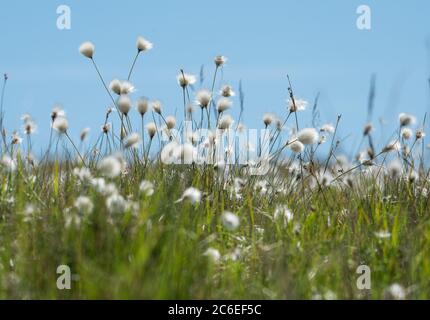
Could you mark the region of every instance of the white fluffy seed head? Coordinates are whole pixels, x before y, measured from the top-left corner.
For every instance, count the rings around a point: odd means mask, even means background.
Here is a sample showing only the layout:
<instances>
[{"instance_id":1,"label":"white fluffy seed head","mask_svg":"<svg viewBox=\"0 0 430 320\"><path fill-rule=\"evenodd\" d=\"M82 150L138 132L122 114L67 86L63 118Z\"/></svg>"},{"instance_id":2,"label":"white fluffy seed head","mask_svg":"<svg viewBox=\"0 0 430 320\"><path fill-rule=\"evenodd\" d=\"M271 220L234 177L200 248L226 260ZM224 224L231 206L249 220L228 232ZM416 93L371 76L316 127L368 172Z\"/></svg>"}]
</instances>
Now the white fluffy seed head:
<instances>
[{"instance_id":1,"label":"white fluffy seed head","mask_svg":"<svg viewBox=\"0 0 430 320\"><path fill-rule=\"evenodd\" d=\"M308 104L308 102L302 99L294 99L294 102L292 99L288 99L288 103L289 109L290 112L294 112L301 111L305 110Z\"/></svg>"},{"instance_id":2,"label":"white fluffy seed head","mask_svg":"<svg viewBox=\"0 0 430 320\"><path fill-rule=\"evenodd\" d=\"M227 62L227 58L226 57L221 55L217 55L214 59L214 62L217 67L219 67L223 65Z\"/></svg>"},{"instance_id":3,"label":"white fluffy seed head","mask_svg":"<svg viewBox=\"0 0 430 320\"><path fill-rule=\"evenodd\" d=\"M139 134L135 133L131 133L128 137L126 137L124 145L125 148L137 148L139 143L140 143L141 139Z\"/></svg>"},{"instance_id":4,"label":"white fluffy seed head","mask_svg":"<svg viewBox=\"0 0 430 320\"><path fill-rule=\"evenodd\" d=\"M193 85L196 81L196 77L193 75L181 72L177 75L177 81L180 86L184 88L188 86L189 85Z\"/></svg>"},{"instance_id":5,"label":"white fluffy seed head","mask_svg":"<svg viewBox=\"0 0 430 320\"><path fill-rule=\"evenodd\" d=\"M122 81L121 84L121 88L120 92L122 95L126 95L135 91L135 88L133 84L128 81Z\"/></svg>"},{"instance_id":6,"label":"white fluffy seed head","mask_svg":"<svg viewBox=\"0 0 430 320\"><path fill-rule=\"evenodd\" d=\"M416 131L416 135L415 136L417 140L421 139L426 136L426 135L423 129L419 129Z\"/></svg>"},{"instance_id":7,"label":"white fluffy seed head","mask_svg":"<svg viewBox=\"0 0 430 320\"><path fill-rule=\"evenodd\" d=\"M136 43L137 49L140 53L141 52L147 51L153 48L153 44L144 38L140 36L139 36Z\"/></svg>"},{"instance_id":8,"label":"white fluffy seed head","mask_svg":"<svg viewBox=\"0 0 430 320\"><path fill-rule=\"evenodd\" d=\"M219 251L220 250L218 250L214 248L209 248L205 251L204 256L205 256L213 263L217 263L221 259L221 255Z\"/></svg>"},{"instance_id":9,"label":"white fluffy seed head","mask_svg":"<svg viewBox=\"0 0 430 320\"><path fill-rule=\"evenodd\" d=\"M289 147L294 153L300 153L304 150L304 146L302 142L298 141L295 141L293 142L289 145Z\"/></svg>"},{"instance_id":10,"label":"white fluffy seed head","mask_svg":"<svg viewBox=\"0 0 430 320\"><path fill-rule=\"evenodd\" d=\"M383 148L382 152L400 151L401 147L401 145L398 140L395 140L391 141Z\"/></svg>"},{"instance_id":11,"label":"white fluffy seed head","mask_svg":"<svg viewBox=\"0 0 430 320\"><path fill-rule=\"evenodd\" d=\"M114 178L121 174L122 169L122 165L118 157L116 157L112 155L113 156L108 156L104 158L99 162L98 167L99 170L102 175L109 178Z\"/></svg>"},{"instance_id":12,"label":"white fluffy seed head","mask_svg":"<svg viewBox=\"0 0 430 320\"><path fill-rule=\"evenodd\" d=\"M297 135L297 139L304 145L307 145L314 144L318 142L319 135L316 129L314 128L304 128L306 129L302 129Z\"/></svg>"},{"instance_id":13,"label":"white fluffy seed head","mask_svg":"<svg viewBox=\"0 0 430 320\"><path fill-rule=\"evenodd\" d=\"M325 132L330 134L334 133L335 129L335 127L331 124L324 124L320 129L321 132Z\"/></svg>"},{"instance_id":14,"label":"white fluffy seed head","mask_svg":"<svg viewBox=\"0 0 430 320\"><path fill-rule=\"evenodd\" d=\"M137 100L136 107L137 110L141 116L145 116L143 115L148 111L149 105L149 101L145 98L140 98Z\"/></svg>"},{"instance_id":15,"label":"white fluffy seed head","mask_svg":"<svg viewBox=\"0 0 430 320\"><path fill-rule=\"evenodd\" d=\"M401 126L405 126L412 125L416 122L416 118L412 115L404 113L400 113L399 116L400 127Z\"/></svg>"},{"instance_id":16,"label":"white fluffy seed head","mask_svg":"<svg viewBox=\"0 0 430 320\"><path fill-rule=\"evenodd\" d=\"M144 196L150 197L149 196L153 195L154 191L154 185L150 181L144 180L143 180L140 185L139 188L140 192L142 192Z\"/></svg>"},{"instance_id":17,"label":"white fluffy seed head","mask_svg":"<svg viewBox=\"0 0 430 320\"><path fill-rule=\"evenodd\" d=\"M157 128L155 123L153 122L151 122L147 124L146 127L148 134L150 136L151 140L155 135L157 131Z\"/></svg>"},{"instance_id":18,"label":"white fluffy seed head","mask_svg":"<svg viewBox=\"0 0 430 320\"><path fill-rule=\"evenodd\" d=\"M56 117L52 125L53 129L62 134L66 133L68 129L69 126L68 121L65 117Z\"/></svg>"},{"instance_id":19,"label":"white fluffy seed head","mask_svg":"<svg viewBox=\"0 0 430 320\"><path fill-rule=\"evenodd\" d=\"M65 111L58 106L54 106L51 112L51 118L53 122L57 117L64 117L66 116Z\"/></svg>"},{"instance_id":20,"label":"white fluffy seed head","mask_svg":"<svg viewBox=\"0 0 430 320\"><path fill-rule=\"evenodd\" d=\"M228 129L231 125L234 122L232 117L229 115L223 115L220 119L218 124L218 128L222 130Z\"/></svg>"},{"instance_id":21,"label":"white fluffy seed head","mask_svg":"<svg viewBox=\"0 0 430 320\"><path fill-rule=\"evenodd\" d=\"M230 85L224 85L221 87L220 94L224 97L230 97L235 96L235 93Z\"/></svg>"},{"instance_id":22,"label":"white fluffy seed head","mask_svg":"<svg viewBox=\"0 0 430 320\"><path fill-rule=\"evenodd\" d=\"M227 211L223 213L221 217L222 223L225 229L229 231L233 231L237 229L239 227L240 223L239 217L236 215L230 212Z\"/></svg>"},{"instance_id":23,"label":"white fluffy seed head","mask_svg":"<svg viewBox=\"0 0 430 320\"><path fill-rule=\"evenodd\" d=\"M177 202L183 201L187 201L193 204L199 203L201 200L201 191L195 188L191 187L187 189L186 189L183 194L182 196Z\"/></svg>"},{"instance_id":24,"label":"white fluffy seed head","mask_svg":"<svg viewBox=\"0 0 430 320\"><path fill-rule=\"evenodd\" d=\"M85 140L89 133L90 132L90 128L87 127L87 128L82 129L80 133L80 140L83 141Z\"/></svg>"},{"instance_id":25,"label":"white fluffy seed head","mask_svg":"<svg viewBox=\"0 0 430 320\"><path fill-rule=\"evenodd\" d=\"M130 98L126 95L121 95L119 98L117 103L119 111L125 115L127 115L129 112L132 106L132 103Z\"/></svg>"},{"instance_id":26,"label":"white fluffy seed head","mask_svg":"<svg viewBox=\"0 0 430 320\"><path fill-rule=\"evenodd\" d=\"M403 139L408 140L412 137L413 133L411 129L409 128L402 128L401 131L401 135Z\"/></svg>"},{"instance_id":27,"label":"white fluffy seed head","mask_svg":"<svg viewBox=\"0 0 430 320\"><path fill-rule=\"evenodd\" d=\"M264 113L262 120L263 118L263 122L266 127L270 125L272 125L270 124L274 121L274 117L273 114L266 113L265 115Z\"/></svg>"},{"instance_id":28,"label":"white fluffy seed head","mask_svg":"<svg viewBox=\"0 0 430 320\"><path fill-rule=\"evenodd\" d=\"M162 113L162 106L160 101L156 100L151 103L152 107L152 110L157 113L160 114Z\"/></svg>"},{"instance_id":29,"label":"white fluffy seed head","mask_svg":"<svg viewBox=\"0 0 430 320\"><path fill-rule=\"evenodd\" d=\"M117 79L115 79L111 81L109 86L110 90L118 95L122 94L121 93L121 81Z\"/></svg>"},{"instance_id":30,"label":"white fluffy seed head","mask_svg":"<svg viewBox=\"0 0 430 320\"><path fill-rule=\"evenodd\" d=\"M225 97L222 97L218 100L217 105L217 110L220 114L221 113L231 108L232 104L232 101L229 99Z\"/></svg>"},{"instance_id":31,"label":"white fluffy seed head","mask_svg":"<svg viewBox=\"0 0 430 320\"><path fill-rule=\"evenodd\" d=\"M94 205L90 198L89 198L85 196L80 196L75 200L74 204L77 210L81 213L85 214L89 214L93 211L94 207Z\"/></svg>"},{"instance_id":32,"label":"white fluffy seed head","mask_svg":"<svg viewBox=\"0 0 430 320\"><path fill-rule=\"evenodd\" d=\"M94 54L95 48L95 46L90 42L83 42L79 48L79 52L86 57L92 59Z\"/></svg>"},{"instance_id":33,"label":"white fluffy seed head","mask_svg":"<svg viewBox=\"0 0 430 320\"><path fill-rule=\"evenodd\" d=\"M203 90L199 90L196 95L196 103L202 108L206 108L209 104L211 100L211 93L210 91L206 89L201 89Z\"/></svg>"},{"instance_id":34,"label":"white fluffy seed head","mask_svg":"<svg viewBox=\"0 0 430 320\"><path fill-rule=\"evenodd\" d=\"M393 284L384 290L384 299L389 300L405 300L406 298L406 290L400 285L396 283Z\"/></svg>"},{"instance_id":35,"label":"white fluffy seed head","mask_svg":"<svg viewBox=\"0 0 430 320\"><path fill-rule=\"evenodd\" d=\"M166 118L166 125L169 130L173 129L175 127L176 123L176 118L173 116L169 116L167 117Z\"/></svg>"}]
</instances>

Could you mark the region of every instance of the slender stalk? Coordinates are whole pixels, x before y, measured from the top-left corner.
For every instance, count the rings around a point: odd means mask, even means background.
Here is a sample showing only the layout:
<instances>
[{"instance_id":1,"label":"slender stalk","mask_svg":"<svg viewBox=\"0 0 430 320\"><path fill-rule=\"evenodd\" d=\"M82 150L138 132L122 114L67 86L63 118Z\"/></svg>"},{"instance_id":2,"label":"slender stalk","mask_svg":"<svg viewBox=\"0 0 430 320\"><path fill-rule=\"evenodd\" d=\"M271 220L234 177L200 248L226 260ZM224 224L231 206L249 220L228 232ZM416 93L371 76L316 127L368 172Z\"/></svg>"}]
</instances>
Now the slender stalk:
<instances>
[{"instance_id":1,"label":"slender stalk","mask_svg":"<svg viewBox=\"0 0 430 320\"><path fill-rule=\"evenodd\" d=\"M85 161L82 156L72 139L71 139L69 135L66 130L65 134L64 132L65 135L68 139L77 153L81 160L84 166L86 167Z\"/></svg>"},{"instance_id":2,"label":"slender stalk","mask_svg":"<svg viewBox=\"0 0 430 320\"><path fill-rule=\"evenodd\" d=\"M132 73L134 69L135 65L140 53L140 51L138 50L136 55L134 59L128 75L127 80L128 81L130 80Z\"/></svg>"}]
</instances>

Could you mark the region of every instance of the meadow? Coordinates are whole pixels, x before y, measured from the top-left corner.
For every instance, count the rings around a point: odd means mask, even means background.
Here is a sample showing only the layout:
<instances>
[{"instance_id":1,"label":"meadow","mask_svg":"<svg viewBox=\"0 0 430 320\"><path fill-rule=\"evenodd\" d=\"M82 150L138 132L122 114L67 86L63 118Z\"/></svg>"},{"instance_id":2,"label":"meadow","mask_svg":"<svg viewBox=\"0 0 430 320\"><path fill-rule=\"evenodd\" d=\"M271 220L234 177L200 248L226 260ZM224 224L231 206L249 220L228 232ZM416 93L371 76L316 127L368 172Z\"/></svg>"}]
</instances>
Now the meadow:
<instances>
[{"instance_id":1,"label":"meadow","mask_svg":"<svg viewBox=\"0 0 430 320\"><path fill-rule=\"evenodd\" d=\"M94 81L100 81L112 103L111 109L100 111L101 129L93 129L98 139L85 145L89 129L82 130L79 142L70 137L67 116L60 106L54 107L50 116L50 139L43 154L34 156L31 139L37 128L29 113L22 116L23 130L13 131L2 121L8 106L3 104L8 78L4 76L1 105L0 222L0 298L7 299L430 299L430 247L429 170L426 165L425 120L403 112L389 142L377 143L371 123L363 124L362 139L354 156L345 156L339 152L342 141L337 134L342 122L341 115L331 123L302 126L301 115L306 112L318 113L318 103L311 104L295 96L292 80L286 77L288 100L277 115L262 114L263 139L243 143L229 140L226 136L250 132L240 120L245 106L241 88L232 88L227 83L218 88L216 78L227 59L222 56L215 57L212 87L199 89L199 77L178 70L177 80L183 99L183 116L177 118L166 113L159 101L133 97L132 73L140 58L152 49L152 43L139 36L136 44L137 50L126 80L105 81L97 64L94 44L84 42L79 50L94 71ZM70 289L58 289L58 266L69 266L71 273ZM228 113L233 106L241 110L236 120ZM369 113L373 107L369 98Z\"/></svg>"}]
</instances>

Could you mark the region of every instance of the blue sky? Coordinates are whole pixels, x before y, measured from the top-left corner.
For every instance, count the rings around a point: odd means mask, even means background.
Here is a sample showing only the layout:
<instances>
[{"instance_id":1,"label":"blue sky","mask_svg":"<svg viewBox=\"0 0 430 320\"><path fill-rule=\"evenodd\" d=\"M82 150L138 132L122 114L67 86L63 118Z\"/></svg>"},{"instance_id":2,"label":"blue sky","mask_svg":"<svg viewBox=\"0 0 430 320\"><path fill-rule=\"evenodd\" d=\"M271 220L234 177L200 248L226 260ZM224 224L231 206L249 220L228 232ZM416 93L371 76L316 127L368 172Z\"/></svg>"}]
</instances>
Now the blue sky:
<instances>
[{"instance_id":1,"label":"blue sky","mask_svg":"<svg viewBox=\"0 0 430 320\"><path fill-rule=\"evenodd\" d=\"M337 113L343 115L341 135L353 134L345 142L351 145L359 134L366 119L367 96L372 73L376 74L375 118L382 115L393 128L399 112L414 113L419 119L430 110L429 78L430 72L430 26L429 22L430 2L421 0L364 0L356 1L352 0L214 1L100 1L78 1L66 0L25 1L18 0L0 3L0 27L1 33L0 72L10 74L5 103L7 129L20 128L20 115L28 111L39 124L37 143L43 143L49 135L49 114L53 104L60 103L66 109L71 127L71 134L77 138L79 130L87 126L93 129L92 137L98 133L106 108L110 102L89 61L77 53L80 43L90 39L96 46L95 58L106 79L125 78L135 52L136 37L140 34L154 43L154 48L138 61L133 78L134 83L138 90L134 96L142 95L162 100L166 114L181 114L181 92L176 83L175 77L181 67L188 72L198 74L201 64L205 65L207 88L213 73L213 57L218 54L226 55L229 60L223 71L223 81L236 87L242 78L245 95L245 121L248 127L259 127L263 112L274 112L283 116L286 111L287 86L286 73L291 76L296 96L312 102L316 94L320 92L320 112L322 122L335 122ZM372 30L362 32L356 28L357 7L362 4L370 5L372 15ZM71 6L72 30L57 30L57 7L63 4ZM299 115L302 124L310 124L310 110ZM237 114L239 104L236 100L232 113Z\"/></svg>"}]
</instances>

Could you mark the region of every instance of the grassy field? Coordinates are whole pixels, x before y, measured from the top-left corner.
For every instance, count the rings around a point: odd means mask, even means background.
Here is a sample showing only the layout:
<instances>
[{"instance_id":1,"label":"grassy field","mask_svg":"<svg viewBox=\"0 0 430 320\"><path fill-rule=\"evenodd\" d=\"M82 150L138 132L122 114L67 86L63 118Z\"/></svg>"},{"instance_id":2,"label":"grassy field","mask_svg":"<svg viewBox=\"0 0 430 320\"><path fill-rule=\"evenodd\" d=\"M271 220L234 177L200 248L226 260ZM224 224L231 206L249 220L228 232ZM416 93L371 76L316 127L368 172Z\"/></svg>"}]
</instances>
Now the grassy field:
<instances>
[{"instance_id":1,"label":"grassy field","mask_svg":"<svg viewBox=\"0 0 430 320\"><path fill-rule=\"evenodd\" d=\"M261 125L269 130L270 155L257 161L268 163L268 171L261 175L252 175L249 164L215 162L180 164L167 164L164 158L172 156L184 160L193 155L199 138L190 137L188 142L175 144L172 128L183 130L183 124L166 115L157 102L137 101L139 114L130 115L129 82L113 82L108 86L100 75L120 117L108 110L99 140L84 150L68 136L68 123L60 109L53 110L51 136L45 156L35 160L31 155L32 119L24 116L25 140L17 134L8 134L2 121L2 150L0 190L0 298L9 299L264 299L430 299L430 246L429 173L424 160L424 133L411 115L402 114L392 142L379 146L374 143L370 124L363 129L363 140L358 158L346 159L338 153L337 127L340 123L303 129L299 120L305 102L295 98L291 84L289 88L290 103L280 111L280 118L265 114ZM191 121L194 130L211 127L240 129L226 117L231 93L221 90L221 98L215 98L215 89L195 93L200 106L194 111L187 110L193 79L181 71L177 80L184 97L184 110ZM71 289L59 290L57 268L63 264L71 268ZM365 264L370 272L370 289L359 290L357 269ZM87 42L80 52L96 65L93 56L94 50ZM137 57L151 46L139 40ZM319 156L317 150L325 143L328 148L328 156ZM209 150L218 148L219 140L209 138ZM133 131L130 116L143 120ZM167 132L168 142L158 141L160 132ZM223 63L218 56L215 60L216 71ZM218 117L207 112L213 107L217 109ZM117 128L111 127L108 121L116 121Z\"/></svg>"}]
</instances>

